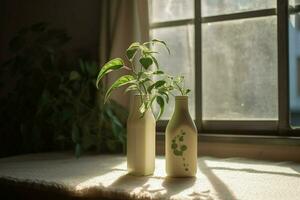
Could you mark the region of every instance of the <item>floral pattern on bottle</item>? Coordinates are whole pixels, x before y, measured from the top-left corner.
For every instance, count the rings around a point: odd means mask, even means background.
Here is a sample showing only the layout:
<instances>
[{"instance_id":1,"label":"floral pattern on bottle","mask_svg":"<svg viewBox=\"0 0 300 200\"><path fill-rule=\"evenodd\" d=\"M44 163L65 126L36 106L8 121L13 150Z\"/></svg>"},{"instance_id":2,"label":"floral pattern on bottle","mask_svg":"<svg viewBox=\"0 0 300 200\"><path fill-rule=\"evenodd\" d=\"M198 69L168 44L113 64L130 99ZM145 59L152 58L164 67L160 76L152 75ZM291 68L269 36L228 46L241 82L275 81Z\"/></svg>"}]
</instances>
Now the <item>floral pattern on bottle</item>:
<instances>
[{"instance_id":1,"label":"floral pattern on bottle","mask_svg":"<svg viewBox=\"0 0 300 200\"><path fill-rule=\"evenodd\" d=\"M188 150L187 149L187 147L184 143L184 138L186 134L186 132L182 130L181 129L180 133L175 136L172 140L171 148L175 156L181 156L182 160L182 163L185 171L189 171L189 165L184 161L186 160L184 156L184 151Z\"/></svg>"}]
</instances>

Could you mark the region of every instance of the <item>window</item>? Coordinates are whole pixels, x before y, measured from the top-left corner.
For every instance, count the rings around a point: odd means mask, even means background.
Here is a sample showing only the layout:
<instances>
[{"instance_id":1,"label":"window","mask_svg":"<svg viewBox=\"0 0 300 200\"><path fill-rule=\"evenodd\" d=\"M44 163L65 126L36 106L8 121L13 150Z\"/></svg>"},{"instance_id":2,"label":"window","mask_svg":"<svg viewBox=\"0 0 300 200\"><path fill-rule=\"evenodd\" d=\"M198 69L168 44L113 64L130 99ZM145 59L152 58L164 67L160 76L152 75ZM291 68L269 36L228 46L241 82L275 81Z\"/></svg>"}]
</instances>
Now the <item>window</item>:
<instances>
[{"instance_id":1,"label":"window","mask_svg":"<svg viewBox=\"0 0 300 200\"><path fill-rule=\"evenodd\" d=\"M299 24L300 20L300 1L294 0L289 2L290 12L288 30L289 28L289 68L290 66L289 74L290 80L289 78L290 101L290 123L293 128L300 128L300 72L300 48L299 50L300 43L300 28Z\"/></svg>"},{"instance_id":2,"label":"window","mask_svg":"<svg viewBox=\"0 0 300 200\"><path fill-rule=\"evenodd\" d=\"M176 0L170 1L152 0L150 4L150 18L151 26L150 35L151 37L166 41L171 50L172 59L168 59L169 55L165 50L161 50L162 53L158 55L158 59L163 69L171 75L176 75L180 74L185 76L188 81L186 81L187 87L194 91L195 91L195 58L194 60L195 54L194 26L193 22L194 14L194 2L190 0ZM174 106L174 100L172 97L170 100L169 106L166 106L165 111L162 117L162 120L168 120L172 114ZM191 93L189 100L190 112L193 118L195 118L195 93Z\"/></svg>"},{"instance_id":3,"label":"window","mask_svg":"<svg viewBox=\"0 0 300 200\"><path fill-rule=\"evenodd\" d=\"M248 134L288 134L293 133L289 127L288 98L288 83L287 34L288 3L284 0L234 0L149 0L150 18L150 37L165 40L173 51L171 60L166 53L157 58L169 73L186 75L187 85L193 92L190 97L190 111L196 122L200 132L211 133ZM174 102L172 102L163 116L163 120L167 120L171 117Z\"/></svg>"}]
</instances>

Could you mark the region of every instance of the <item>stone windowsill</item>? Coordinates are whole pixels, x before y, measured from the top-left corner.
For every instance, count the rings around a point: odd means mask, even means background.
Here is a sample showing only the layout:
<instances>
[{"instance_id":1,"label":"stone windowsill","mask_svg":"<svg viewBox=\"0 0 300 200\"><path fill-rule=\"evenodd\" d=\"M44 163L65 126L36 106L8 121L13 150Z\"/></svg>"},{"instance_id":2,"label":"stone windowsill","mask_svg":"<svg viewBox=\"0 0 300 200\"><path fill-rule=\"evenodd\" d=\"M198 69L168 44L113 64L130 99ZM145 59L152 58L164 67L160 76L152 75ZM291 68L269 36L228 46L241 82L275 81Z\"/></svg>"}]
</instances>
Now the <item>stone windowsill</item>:
<instances>
[{"instance_id":1,"label":"stone windowsill","mask_svg":"<svg viewBox=\"0 0 300 200\"><path fill-rule=\"evenodd\" d=\"M12 187L16 187L21 185L30 188L40 189L43 193L59 191L61 193L74 197L94 198L129 199L244 199L299 199L300 187L300 164L289 162L271 162L251 160L239 158L220 159L209 157L202 157L198 159L198 172L196 178L166 178L164 168L164 158L159 156L156 160L156 169L154 175L145 177L136 177L127 175L126 168L126 157L118 155L102 155L84 156L79 159L74 158L73 154L63 153L50 153L46 154L34 154L0 159L0 184Z\"/></svg>"}]
</instances>

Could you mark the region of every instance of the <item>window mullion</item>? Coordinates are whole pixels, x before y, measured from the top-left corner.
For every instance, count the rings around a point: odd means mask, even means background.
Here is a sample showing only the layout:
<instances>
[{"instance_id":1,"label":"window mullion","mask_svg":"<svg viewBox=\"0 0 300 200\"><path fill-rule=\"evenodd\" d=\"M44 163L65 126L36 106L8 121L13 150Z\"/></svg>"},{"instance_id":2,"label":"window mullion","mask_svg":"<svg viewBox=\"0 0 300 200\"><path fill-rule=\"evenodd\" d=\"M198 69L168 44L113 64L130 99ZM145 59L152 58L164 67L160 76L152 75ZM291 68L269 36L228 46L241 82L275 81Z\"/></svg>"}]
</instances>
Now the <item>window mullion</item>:
<instances>
[{"instance_id":1,"label":"window mullion","mask_svg":"<svg viewBox=\"0 0 300 200\"><path fill-rule=\"evenodd\" d=\"M202 46L202 42L201 13L201 1L199 0L195 0L195 24L195 74L195 85L196 91L195 99L196 117L195 121L199 132L203 131L202 130Z\"/></svg>"},{"instance_id":2,"label":"window mullion","mask_svg":"<svg viewBox=\"0 0 300 200\"><path fill-rule=\"evenodd\" d=\"M248 18L259 17L264 17L269 16L276 15L276 10L275 8L273 9L268 9L251 11L236 13L220 15L214 16L202 17L202 23L207 23L223 21L231 20L235 20Z\"/></svg>"},{"instance_id":3,"label":"window mullion","mask_svg":"<svg viewBox=\"0 0 300 200\"><path fill-rule=\"evenodd\" d=\"M194 19L188 19L184 20L178 20L170 21L160 22L152 23L150 24L150 28L161 28L165 27L180 26L185 25L192 24L194 23Z\"/></svg>"},{"instance_id":4,"label":"window mullion","mask_svg":"<svg viewBox=\"0 0 300 200\"><path fill-rule=\"evenodd\" d=\"M278 111L279 111L278 115L279 123L279 135L287 135L289 128L289 86L288 79L289 81L288 66L288 0L277 0L277 28L278 34L277 32L278 42L278 92L279 100L278 107L279 105Z\"/></svg>"}]
</instances>

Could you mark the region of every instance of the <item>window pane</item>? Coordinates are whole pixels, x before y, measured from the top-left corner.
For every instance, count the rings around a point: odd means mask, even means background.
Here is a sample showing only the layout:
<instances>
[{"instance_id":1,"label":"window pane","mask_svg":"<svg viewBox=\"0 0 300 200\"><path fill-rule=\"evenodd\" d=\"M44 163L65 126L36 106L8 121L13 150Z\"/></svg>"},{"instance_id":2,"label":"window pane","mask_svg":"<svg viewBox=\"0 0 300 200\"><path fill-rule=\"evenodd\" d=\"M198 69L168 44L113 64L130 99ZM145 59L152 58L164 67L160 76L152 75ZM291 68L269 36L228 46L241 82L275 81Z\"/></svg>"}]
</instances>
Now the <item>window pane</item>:
<instances>
[{"instance_id":1,"label":"window pane","mask_svg":"<svg viewBox=\"0 0 300 200\"><path fill-rule=\"evenodd\" d=\"M192 91L189 95L189 103L190 107L189 109L192 117L194 118L195 114L195 102L194 97L195 93L194 82L194 25L187 25L185 26L170 27L162 28L152 29L151 34L153 38L155 38L166 41L167 44L171 50L171 55L168 55L167 51L160 46L156 50L160 51L160 54L158 54L158 60L163 70L172 75L184 75L185 77L186 87L190 88ZM174 106L174 99L171 95L170 103L166 106L164 116L163 114L162 119L170 119L173 112Z\"/></svg>"},{"instance_id":2,"label":"window pane","mask_svg":"<svg viewBox=\"0 0 300 200\"><path fill-rule=\"evenodd\" d=\"M208 16L212 16L226 14L241 12L247 11L258 10L262 9L275 8L276 6L276 0L202 0L201 10L202 14L203 17Z\"/></svg>"},{"instance_id":3,"label":"window pane","mask_svg":"<svg viewBox=\"0 0 300 200\"><path fill-rule=\"evenodd\" d=\"M158 22L175 20L188 19L194 18L194 0L149 0L150 16L151 22Z\"/></svg>"},{"instance_id":4,"label":"window pane","mask_svg":"<svg viewBox=\"0 0 300 200\"><path fill-rule=\"evenodd\" d=\"M277 68L277 49L276 16L272 17L267 17L203 24L202 45L203 95L203 120L276 120L278 117Z\"/></svg>"},{"instance_id":5,"label":"window pane","mask_svg":"<svg viewBox=\"0 0 300 200\"><path fill-rule=\"evenodd\" d=\"M289 0L289 5L294 7L295 6L300 5L300 0Z\"/></svg>"},{"instance_id":6,"label":"window pane","mask_svg":"<svg viewBox=\"0 0 300 200\"><path fill-rule=\"evenodd\" d=\"M290 3L290 7L292 12L289 17L289 75L290 79L289 79L290 109L290 122L292 127L295 128L300 128L300 51L299 47L300 43L300 12L295 9L295 6L299 5L300 1L295 0L288 2Z\"/></svg>"}]
</instances>

